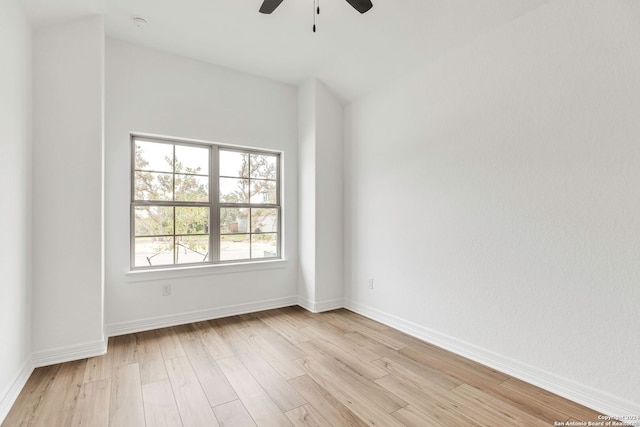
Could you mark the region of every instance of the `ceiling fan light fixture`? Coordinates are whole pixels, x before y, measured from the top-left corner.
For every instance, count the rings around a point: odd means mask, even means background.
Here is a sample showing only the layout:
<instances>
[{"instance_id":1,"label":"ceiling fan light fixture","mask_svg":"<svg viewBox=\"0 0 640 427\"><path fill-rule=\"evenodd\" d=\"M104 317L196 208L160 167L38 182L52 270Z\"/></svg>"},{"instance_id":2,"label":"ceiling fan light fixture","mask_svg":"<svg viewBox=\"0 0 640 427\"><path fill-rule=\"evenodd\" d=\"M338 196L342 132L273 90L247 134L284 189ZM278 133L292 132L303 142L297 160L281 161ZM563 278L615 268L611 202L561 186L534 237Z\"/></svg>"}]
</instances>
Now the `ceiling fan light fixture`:
<instances>
[{"instance_id":1,"label":"ceiling fan light fixture","mask_svg":"<svg viewBox=\"0 0 640 427\"><path fill-rule=\"evenodd\" d=\"M371 0L346 0L352 7L362 14L370 10L373 6ZM281 4L283 0L264 0L259 10L260 13L266 14L270 14ZM318 8L318 14L319 12L319 6Z\"/></svg>"},{"instance_id":2,"label":"ceiling fan light fixture","mask_svg":"<svg viewBox=\"0 0 640 427\"><path fill-rule=\"evenodd\" d=\"M362 14L363 14L369 10L373 7L371 0L346 0L352 7ZM283 0L264 0L259 10L260 13L266 14L270 14L281 4ZM320 0L313 0L313 8L314 14L313 21L313 25L312 29L314 33L317 31L316 20L316 16L320 14Z\"/></svg>"}]
</instances>

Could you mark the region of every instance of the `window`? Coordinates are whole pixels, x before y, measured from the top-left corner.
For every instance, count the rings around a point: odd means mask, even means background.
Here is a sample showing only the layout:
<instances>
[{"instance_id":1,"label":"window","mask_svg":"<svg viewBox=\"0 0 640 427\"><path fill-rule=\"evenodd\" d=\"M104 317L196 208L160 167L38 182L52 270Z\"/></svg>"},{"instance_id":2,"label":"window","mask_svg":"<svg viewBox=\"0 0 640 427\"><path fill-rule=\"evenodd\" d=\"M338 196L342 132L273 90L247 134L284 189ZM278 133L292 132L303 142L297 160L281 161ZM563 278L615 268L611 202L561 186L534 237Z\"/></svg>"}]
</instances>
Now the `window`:
<instances>
[{"instance_id":1,"label":"window","mask_svg":"<svg viewBox=\"0 0 640 427\"><path fill-rule=\"evenodd\" d=\"M224 263L280 257L281 216L280 195L280 154L209 144L192 143L137 136L132 136L131 269Z\"/></svg>"}]
</instances>

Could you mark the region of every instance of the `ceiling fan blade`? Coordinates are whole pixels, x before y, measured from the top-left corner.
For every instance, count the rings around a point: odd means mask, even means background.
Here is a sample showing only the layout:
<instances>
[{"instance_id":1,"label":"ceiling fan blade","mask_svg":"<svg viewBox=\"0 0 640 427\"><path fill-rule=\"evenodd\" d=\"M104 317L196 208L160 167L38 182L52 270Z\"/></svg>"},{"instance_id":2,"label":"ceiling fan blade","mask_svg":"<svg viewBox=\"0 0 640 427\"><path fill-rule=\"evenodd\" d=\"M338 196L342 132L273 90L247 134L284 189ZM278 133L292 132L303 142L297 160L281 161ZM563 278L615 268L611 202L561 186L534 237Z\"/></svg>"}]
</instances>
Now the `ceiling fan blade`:
<instances>
[{"instance_id":1,"label":"ceiling fan blade","mask_svg":"<svg viewBox=\"0 0 640 427\"><path fill-rule=\"evenodd\" d=\"M281 4L283 0L264 0L259 10L260 13L269 14L270 14Z\"/></svg>"},{"instance_id":2,"label":"ceiling fan blade","mask_svg":"<svg viewBox=\"0 0 640 427\"><path fill-rule=\"evenodd\" d=\"M369 0L346 0L349 4L355 8L356 10L362 14L366 12L372 8L373 6L372 2Z\"/></svg>"}]
</instances>

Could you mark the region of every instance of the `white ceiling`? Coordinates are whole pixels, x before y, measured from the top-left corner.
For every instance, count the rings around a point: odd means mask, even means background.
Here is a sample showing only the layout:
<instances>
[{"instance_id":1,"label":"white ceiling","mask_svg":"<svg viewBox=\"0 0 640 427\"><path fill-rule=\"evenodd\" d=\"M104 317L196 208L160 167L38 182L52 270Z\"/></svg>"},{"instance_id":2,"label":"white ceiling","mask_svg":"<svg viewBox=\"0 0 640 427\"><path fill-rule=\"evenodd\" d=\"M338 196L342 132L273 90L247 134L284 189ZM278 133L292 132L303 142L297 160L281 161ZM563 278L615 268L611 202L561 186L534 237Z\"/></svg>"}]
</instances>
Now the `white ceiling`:
<instances>
[{"instance_id":1,"label":"white ceiling","mask_svg":"<svg viewBox=\"0 0 640 427\"><path fill-rule=\"evenodd\" d=\"M549 0L373 0L374 8L362 16L344 0L321 0L321 15L317 17L318 33L312 33L313 0L285 0L272 15L257 13L262 0L23 0L27 12L35 26L54 24L90 14L104 14L107 36L296 85L311 77L319 78L344 100L350 101L472 39L536 8ZM143 16L149 24L140 29L132 23L133 16Z\"/></svg>"}]
</instances>

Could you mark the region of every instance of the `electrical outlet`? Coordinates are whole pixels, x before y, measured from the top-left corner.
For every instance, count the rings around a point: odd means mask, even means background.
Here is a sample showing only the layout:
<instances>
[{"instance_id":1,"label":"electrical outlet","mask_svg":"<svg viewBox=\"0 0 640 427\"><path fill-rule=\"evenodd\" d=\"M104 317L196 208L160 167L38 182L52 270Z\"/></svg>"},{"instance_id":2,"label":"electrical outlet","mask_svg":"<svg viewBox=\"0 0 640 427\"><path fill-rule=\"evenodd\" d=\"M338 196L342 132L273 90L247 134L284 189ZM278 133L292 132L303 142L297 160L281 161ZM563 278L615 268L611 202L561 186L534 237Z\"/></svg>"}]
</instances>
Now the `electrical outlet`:
<instances>
[{"instance_id":1,"label":"electrical outlet","mask_svg":"<svg viewBox=\"0 0 640 427\"><path fill-rule=\"evenodd\" d=\"M169 296L173 293L172 292L171 284L164 284L162 287L162 296Z\"/></svg>"},{"instance_id":2,"label":"electrical outlet","mask_svg":"<svg viewBox=\"0 0 640 427\"><path fill-rule=\"evenodd\" d=\"M368 288L370 289L374 289L374 281L372 278L368 280Z\"/></svg>"}]
</instances>

